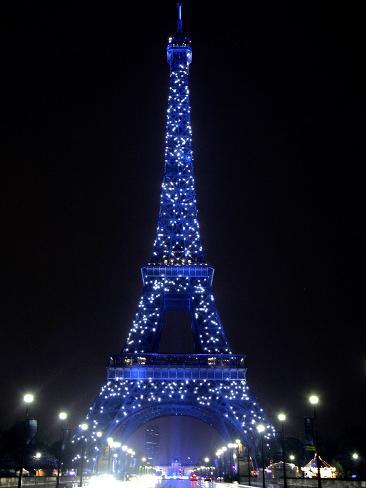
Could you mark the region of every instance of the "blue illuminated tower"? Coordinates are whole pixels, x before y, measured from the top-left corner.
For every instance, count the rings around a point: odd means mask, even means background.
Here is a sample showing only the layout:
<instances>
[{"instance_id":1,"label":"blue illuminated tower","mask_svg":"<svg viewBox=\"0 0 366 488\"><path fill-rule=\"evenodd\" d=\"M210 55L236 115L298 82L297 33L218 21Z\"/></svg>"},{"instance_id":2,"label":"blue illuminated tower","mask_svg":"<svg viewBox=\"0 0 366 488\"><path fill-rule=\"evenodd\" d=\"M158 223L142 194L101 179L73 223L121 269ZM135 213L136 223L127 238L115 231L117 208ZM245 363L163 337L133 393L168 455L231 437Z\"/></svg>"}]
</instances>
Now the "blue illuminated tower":
<instances>
[{"instance_id":1,"label":"blue illuminated tower","mask_svg":"<svg viewBox=\"0 0 366 488\"><path fill-rule=\"evenodd\" d=\"M178 31L168 40L167 59L170 66L169 90L166 129L164 171L157 228L150 261L141 268L143 289L128 337L121 352L111 357L108 367L108 379L86 417L90 428L87 432L97 459L100 448L110 435L124 442L145 422L165 415L186 415L196 417L213 426L226 440L241 439L244 444L256 445L256 422L265 421L263 411L249 393L245 377L244 357L231 352L216 306L212 291L214 269L205 261L199 228L194 176L189 88L189 66L192 60L191 39L182 30L181 4L178 3ZM188 354L159 354L159 346L166 310L189 310L196 353ZM273 434L273 428L267 424L267 437Z\"/></svg>"}]
</instances>

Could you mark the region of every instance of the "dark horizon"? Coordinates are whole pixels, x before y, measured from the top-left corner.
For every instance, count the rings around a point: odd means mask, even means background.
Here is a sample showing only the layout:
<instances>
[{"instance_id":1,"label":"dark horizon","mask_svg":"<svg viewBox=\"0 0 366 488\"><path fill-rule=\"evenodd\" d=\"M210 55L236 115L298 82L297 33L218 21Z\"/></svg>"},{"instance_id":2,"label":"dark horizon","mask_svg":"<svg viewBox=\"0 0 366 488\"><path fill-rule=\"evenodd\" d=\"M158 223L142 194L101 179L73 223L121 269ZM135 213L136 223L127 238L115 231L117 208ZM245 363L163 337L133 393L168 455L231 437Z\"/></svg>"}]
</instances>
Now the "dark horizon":
<instances>
[{"instance_id":1,"label":"dark horizon","mask_svg":"<svg viewBox=\"0 0 366 488\"><path fill-rule=\"evenodd\" d=\"M190 83L197 196L201 234L207 261L215 267L214 293L232 352L247 354L248 385L270 417L284 409L289 415L289 433L302 434L304 416L312 413L305 399L314 391L320 395L319 420L322 436L334 439L347 427L364 427L366 359L361 270L364 244L361 165L364 159L363 134L364 83L361 16L352 11L308 3L306 7L290 5L245 5L240 13L235 4L213 9L209 1L186 2L182 24L192 37L193 59L190 71ZM38 396L33 410L46 434L55 435L58 410L69 410L71 424L76 427L104 384L106 357L121 350L141 291L140 267L149 260L156 224L163 164L163 149L169 66L165 58L166 41L176 26L175 1L103 8L76 6L7 6L2 21L5 78L2 159L3 283L1 321L1 377L0 428L7 428L22 417L21 394L30 389ZM183 336L178 347L190 347L189 324L177 322ZM173 349L175 335L170 327L162 341L166 350Z\"/></svg>"}]
</instances>

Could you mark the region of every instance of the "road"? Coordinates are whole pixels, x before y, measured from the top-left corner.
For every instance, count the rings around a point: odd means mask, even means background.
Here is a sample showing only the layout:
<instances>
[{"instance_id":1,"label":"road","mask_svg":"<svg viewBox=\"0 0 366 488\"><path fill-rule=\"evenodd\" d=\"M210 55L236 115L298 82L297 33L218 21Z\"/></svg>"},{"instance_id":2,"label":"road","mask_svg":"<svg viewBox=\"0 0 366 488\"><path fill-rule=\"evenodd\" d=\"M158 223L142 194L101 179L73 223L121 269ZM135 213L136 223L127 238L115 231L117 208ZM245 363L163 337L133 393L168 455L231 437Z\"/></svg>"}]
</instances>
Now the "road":
<instances>
[{"instance_id":1,"label":"road","mask_svg":"<svg viewBox=\"0 0 366 488\"><path fill-rule=\"evenodd\" d=\"M148 478L140 478L132 480L128 482L115 482L110 485L110 488L229 488L240 487L251 488L251 487L244 485L210 482L206 482L202 480L198 481L180 480L158 480L152 476ZM87 488L109 488L108 484L98 485L100 484L94 485L92 482Z\"/></svg>"}]
</instances>

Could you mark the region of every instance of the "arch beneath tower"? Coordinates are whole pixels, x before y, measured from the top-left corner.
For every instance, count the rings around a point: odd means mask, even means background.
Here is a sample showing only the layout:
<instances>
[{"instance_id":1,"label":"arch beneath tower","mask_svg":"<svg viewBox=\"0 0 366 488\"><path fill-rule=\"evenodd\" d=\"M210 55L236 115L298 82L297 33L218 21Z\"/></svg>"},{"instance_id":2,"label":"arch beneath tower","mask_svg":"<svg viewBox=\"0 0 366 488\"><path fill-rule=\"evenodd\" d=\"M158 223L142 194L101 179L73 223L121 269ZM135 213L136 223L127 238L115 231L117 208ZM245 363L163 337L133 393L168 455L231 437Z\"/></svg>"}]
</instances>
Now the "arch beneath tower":
<instances>
[{"instance_id":1,"label":"arch beneath tower","mask_svg":"<svg viewBox=\"0 0 366 488\"><path fill-rule=\"evenodd\" d=\"M182 403L177 403L159 402L159 404L148 406L131 415L128 416L128 420L118 423L108 434L125 442L141 427L148 422L159 418L171 416L181 416L192 417L205 423L215 430L221 436L225 442L231 442L235 439L240 438L243 442L247 442L247 439L243 439L243 431L230 420L223 415L222 412L216 411L216 409Z\"/></svg>"}]
</instances>

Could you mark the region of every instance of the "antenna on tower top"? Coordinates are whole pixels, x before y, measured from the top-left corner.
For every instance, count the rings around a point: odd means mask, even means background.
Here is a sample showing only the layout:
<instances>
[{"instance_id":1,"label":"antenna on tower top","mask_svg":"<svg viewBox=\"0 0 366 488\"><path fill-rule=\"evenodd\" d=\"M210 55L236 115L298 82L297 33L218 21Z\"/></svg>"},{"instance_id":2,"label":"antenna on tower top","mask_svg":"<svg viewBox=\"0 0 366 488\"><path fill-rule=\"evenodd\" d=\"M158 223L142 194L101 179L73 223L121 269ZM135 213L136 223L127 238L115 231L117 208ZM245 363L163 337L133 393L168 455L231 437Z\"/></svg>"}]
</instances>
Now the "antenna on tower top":
<instances>
[{"instance_id":1,"label":"antenna on tower top","mask_svg":"<svg viewBox=\"0 0 366 488\"><path fill-rule=\"evenodd\" d=\"M177 4L178 14L177 28L177 32L182 32L182 3L180 0Z\"/></svg>"}]
</instances>

